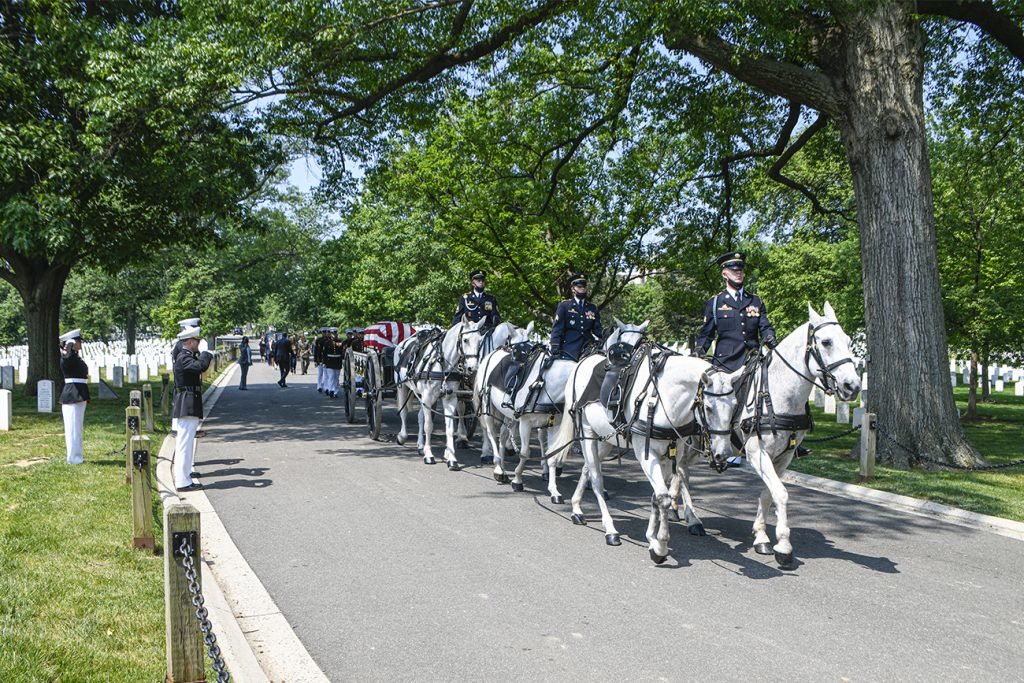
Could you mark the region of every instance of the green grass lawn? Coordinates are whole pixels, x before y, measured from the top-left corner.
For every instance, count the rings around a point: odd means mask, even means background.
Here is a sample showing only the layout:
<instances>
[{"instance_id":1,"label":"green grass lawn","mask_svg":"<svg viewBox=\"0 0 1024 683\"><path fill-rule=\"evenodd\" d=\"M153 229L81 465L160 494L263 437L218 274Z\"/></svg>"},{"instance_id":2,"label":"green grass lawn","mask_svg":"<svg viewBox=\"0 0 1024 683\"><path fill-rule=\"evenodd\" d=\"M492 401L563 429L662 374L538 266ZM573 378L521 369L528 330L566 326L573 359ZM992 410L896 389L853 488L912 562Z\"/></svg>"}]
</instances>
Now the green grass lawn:
<instances>
[{"instance_id":1,"label":"green grass lawn","mask_svg":"<svg viewBox=\"0 0 1024 683\"><path fill-rule=\"evenodd\" d=\"M85 414L84 465L67 466L60 409L51 414L37 414L35 399L15 394L13 430L0 433L0 682L45 681L161 681L165 674L163 556L132 548L133 529L130 486L126 485L124 453L115 453L124 445L124 413L130 389L141 389L141 385L125 385L118 400L92 400ZM169 428L169 418L160 418L158 408L160 380L153 384L157 433L149 434L154 458ZM163 532L159 497L154 495L154 533L159 551Z\"/></svg>"},{"instance_id":2,"label":"green grass lawn","mask_svg":"<svg viewBox=\"0 0 1024 683\"><path fill-rule=\"evenodd\" d=\"M951 505L968 510L1024 522L1024 465L990 472L970 472L954 471L934 472L897 470L876 465L876 479L864 485L877 489ZM979 422L964 422L965 431L972 443L992 465L1024 458L1024 397L1014 396L1012 383L1007 391L992 394L993 403L978 403ZM830 442L806 444L814 450L811 455L794 461L790 468L796 471L846 482L857 482L859 477L859 463L849 457L852 446L859 437L859 432ZM818 438L840 433L850 427L836 424L833 416L813 407L816 429L808 438ZM961 386L954 389L959 409L966 410L967 388Z\"/></svg>"}]
</instances>

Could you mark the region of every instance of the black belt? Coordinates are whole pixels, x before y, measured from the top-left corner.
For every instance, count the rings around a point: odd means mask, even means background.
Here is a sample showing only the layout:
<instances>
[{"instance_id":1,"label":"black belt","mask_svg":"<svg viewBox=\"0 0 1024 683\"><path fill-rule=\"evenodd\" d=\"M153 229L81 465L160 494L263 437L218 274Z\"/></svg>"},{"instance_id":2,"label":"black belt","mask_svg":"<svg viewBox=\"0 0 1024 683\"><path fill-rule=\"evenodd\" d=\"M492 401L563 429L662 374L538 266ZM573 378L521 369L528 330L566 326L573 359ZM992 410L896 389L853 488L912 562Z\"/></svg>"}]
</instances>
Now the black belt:
<instances>
[{"instance_id":1,"label":"black belt","mask_svg":"<svg viewBox=\"0 0 1024 683\"><path fill-rule=\"evenodd\" d=\"M181 387L175 386L175 392L180 393L191 392L198 393L202 392L202 386L189 386Z\"/></svg>"}]
</instances>

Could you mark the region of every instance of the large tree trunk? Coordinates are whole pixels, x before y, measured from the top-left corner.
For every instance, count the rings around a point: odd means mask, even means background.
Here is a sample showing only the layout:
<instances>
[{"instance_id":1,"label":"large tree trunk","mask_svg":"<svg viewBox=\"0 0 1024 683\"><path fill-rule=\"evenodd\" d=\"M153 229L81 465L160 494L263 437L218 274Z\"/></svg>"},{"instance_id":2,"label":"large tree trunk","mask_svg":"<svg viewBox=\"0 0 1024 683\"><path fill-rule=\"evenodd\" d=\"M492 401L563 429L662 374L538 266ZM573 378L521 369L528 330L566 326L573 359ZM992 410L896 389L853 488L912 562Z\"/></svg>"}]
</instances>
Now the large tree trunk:
<instances>
[{"instance_id":1,"label":"large tree trunk","mask_svg":"<svg viewBox=\"0 0 1024 683\"><path fill-rule=\"evenodd\" d=\"M127 345L126 351L128 355L132 355L136 353L135 349L136 345L137 327L137 312L136 305L133 301L126 311L126 318L125 333Z\"/></svg>"},{"instance_id":2,"label":"large tree trunk","mask_svg":"<svg viewBox=\"0 0 1024 683\"><path fill-rule=\"evenodd\" d=\"M949 357L939 282L923 100L923 34L910 2L887 2L845 18L846 48L842 76L847 97L843 116L836 117L852 172L860 226L870 391L868 398L869 410L877 413L879 430L878 457L883 462L904 468L914 464L916 455L968 465L980 462L980 457L966 440L960 424L948 376ZM892 444L894 440L911 451Z\"/></svg>"},{"instance_id":3,"label":"large tree trunk","mask_svg":"<svg viewBox=\"0 0 1024 683\"><path fill-rule=\"evenodd\" d=\"M63 385L63 378L59 365L59 317L61 300L65 283L70 270L69 266L55 266L40 260L19 260L14 263L14 285L22 298L26 313L29 357L29 369L25 392L29 397L37 394L38 380L47 379L54 380L58 388Z\"/></svg>"}]
</instances>

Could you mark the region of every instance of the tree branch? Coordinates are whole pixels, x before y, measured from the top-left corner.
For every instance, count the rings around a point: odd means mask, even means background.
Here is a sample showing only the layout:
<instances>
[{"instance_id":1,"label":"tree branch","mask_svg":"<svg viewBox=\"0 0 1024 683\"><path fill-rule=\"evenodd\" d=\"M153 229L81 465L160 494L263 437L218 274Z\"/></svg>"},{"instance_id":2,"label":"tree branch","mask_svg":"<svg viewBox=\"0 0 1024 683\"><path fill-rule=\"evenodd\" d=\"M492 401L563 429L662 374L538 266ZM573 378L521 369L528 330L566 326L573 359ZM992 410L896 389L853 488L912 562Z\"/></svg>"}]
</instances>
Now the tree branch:
<instances>
[{"instance_id":1,"label":"tree branch","mask_svg":"<svg viewBox=\"0 0 1024 683\"><path fill-rule=\"evenodd\" d=\"M814 212L826 215L832 214L837 215L848 221L854 220L844 211L825 209L810 188L788 177L782 175L781 171L791 159L816 133L827 125L828 117L822 113L817 118L808 128L804 130L799 138L785 150L768 171L768 176L774 180L803 194L812 204Z\"/></svg>"},{"instance_id":2,"label":"tree branch","mask_svg":"<svg viewBox=\"0 0 1024 683\"><path fill-rule=\"evenodd\" d=\"M1024 62L1024 34L1019 23L1010 15L1000 12L991 2L976 0L917 0L917 13L928 14L945 17L973 24L1008 49L1018 61Z\"/></svg>"},{"instance_id":3,"label":"tree branch","mask_svg":"<svg viewBox=\"0 0 1024 683\"><path fill-rule=\"evenodd\" d=\"M664 40L668 49L685 51L726 72L743 82L771 94L783 97L792 102L805 105L835 117L841 114L841 97L831 79L824 74L793 64L761 56L753 57L742 52L739 47L716 36L691 35L682 30L670 28Z\"/></svg>"}]
</instances>

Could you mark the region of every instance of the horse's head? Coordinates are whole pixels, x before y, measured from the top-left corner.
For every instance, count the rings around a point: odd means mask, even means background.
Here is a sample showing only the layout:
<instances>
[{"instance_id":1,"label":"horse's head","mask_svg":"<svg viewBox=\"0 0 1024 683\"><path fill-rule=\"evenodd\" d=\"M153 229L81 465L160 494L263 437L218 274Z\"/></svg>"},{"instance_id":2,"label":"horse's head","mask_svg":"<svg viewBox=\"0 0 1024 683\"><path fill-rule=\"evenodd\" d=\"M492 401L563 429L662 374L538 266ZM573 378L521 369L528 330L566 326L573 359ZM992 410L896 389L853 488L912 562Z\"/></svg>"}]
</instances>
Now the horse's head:
<instances>
[{"instance_id":1,"label":"horse's head","mask_svg":"<svg viewBox=\"0 0 1024 683\"><path fill-rule=\"evenodd\" d=\"M465 370L471 374L478 368L482 336L485 329L486 318L476 322L470 321L464 314L459 324L454 327L458 329L458 353L464 361Z\"/></svg>"},{"instance_id":2,"label":"horse's head","mask_svg":"<svg viewBox=\"0 0 1024 683\"><path fill-rule=\"evenodd\" d=\"M534 323L532 320L525 329L510 324L510 331L506 344L513 345L520 343L529 341L534 329Z\"/></svg>"},{"instance_id":3,"label":"horse's head","mask_svg":"<svg viewBox=\"0 0 1024 683\"><path fill-rule=\"evenodd\" d=\"M701 426L709 438L705 444L710 453L710 464L717 472L723 472L728 466L728 460L733 454L732 434L734 412L737 400L734 383L742 371L732 374L713 368L705 372L701 380L701 386L695 406Z\"/></svg>"},{"instance_id":4,"label":"horse's head","mask_svg":"<svg viewBox=\"0 0 1024 683\"><path fill-rule=\"evenodd\" d=\"M808 369L813 375L820 379L827 391L834 392L841 401L854 401L860 391L861 385L850 346L850 338L842 329L830 304L826 301L824 311L821 316L808 304L809 319L805 357Z\"/></svg>"},{"instance_id":5,"label":"horse's head","mask_svg":"<svg viewBox=\"0 0 1024 683\"><path fill-rule=\"evenodd\" d=\"M609 334L604 343L604 351L608 351L614 344L625 344L632 348L638 344L647 336L645 331L649 324L649 320L645 321L640 325L628 325L616 318L614 319L616 326L614 330Z\"/></svg>"}]
</instances>

